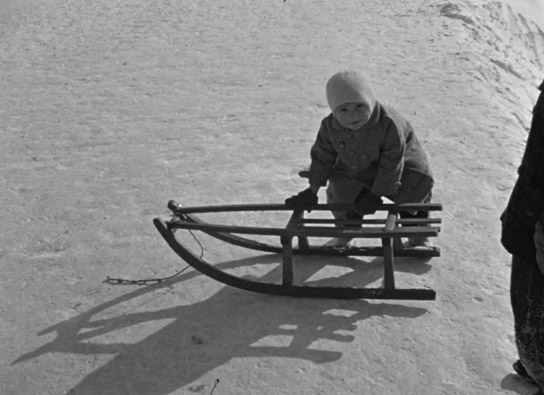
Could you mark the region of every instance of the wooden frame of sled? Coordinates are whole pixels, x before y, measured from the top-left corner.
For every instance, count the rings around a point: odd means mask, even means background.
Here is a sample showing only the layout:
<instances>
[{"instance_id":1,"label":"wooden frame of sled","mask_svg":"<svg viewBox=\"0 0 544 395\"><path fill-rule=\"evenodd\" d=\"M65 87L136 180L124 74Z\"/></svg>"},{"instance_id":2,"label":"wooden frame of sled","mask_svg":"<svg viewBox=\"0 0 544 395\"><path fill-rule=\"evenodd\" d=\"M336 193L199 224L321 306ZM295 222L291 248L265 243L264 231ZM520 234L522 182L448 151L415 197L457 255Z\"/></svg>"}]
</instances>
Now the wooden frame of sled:
<instances>
[{"instance_id":1,"label":"wooden frame of sled","mask_svg":"<svg viewBox=\"0 0 544 395\"><path fill-rule=\"evenodd\" d=\"M435 290L425 288L402 289L396 288L394 274L394 256L403 256L427 258L440 256L440 248L434 247L421 249L402 246L401 237L437 237L440 230L441 218L411 219L399 219L398 212L403 211L441 211L443 206L435 203L413 204L383 204L377 211L387 211L387 218L341 221L333 219L305 218L303 210L295 210L285 205L266 204L184 207L171 200L167 205L173 215L171 220L165 221L159 218L154 219L154 224L168 244L181 258L198 271L220 282L243 290L283 296L339 299L392 299L415 300L436 300ZM193 253L174 236L177 229L184 229L190 231L200 231L226 242L242 247L265 252L281 253L283 257L281 284L246 279L221 271ZM364 256L383 256L384 272L383 288L327 287L298 285L294 283L293 255ZM227 212L246 212L248 211L293 211L290 219L284 228L221 225L205 222L193 214L202 213ZM381 239L381 247L352 247L344 248L317 246L312 246L309 241L309 237L332 238L340 237ZM240 235L256 235L279 236L280 245L274 245L257 241ZM312 211L351 210L354 206L341 204L319 204ZM298 238L298 246L293 246L294 238ZM343 227L340 225L358 225Z\"/></svg>"}]
</instances>

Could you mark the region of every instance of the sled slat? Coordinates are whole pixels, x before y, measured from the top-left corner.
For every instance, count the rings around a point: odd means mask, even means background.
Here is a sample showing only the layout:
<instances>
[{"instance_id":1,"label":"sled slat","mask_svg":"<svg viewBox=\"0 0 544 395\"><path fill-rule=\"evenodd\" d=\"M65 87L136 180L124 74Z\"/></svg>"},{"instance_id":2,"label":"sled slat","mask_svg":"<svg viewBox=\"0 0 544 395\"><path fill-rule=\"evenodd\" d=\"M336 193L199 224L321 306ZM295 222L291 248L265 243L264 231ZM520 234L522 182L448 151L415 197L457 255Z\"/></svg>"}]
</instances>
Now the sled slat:
<instances>
[{"instance_id":1,"label":"sled slat","mask_svg":"<svg viewBox=\"0 0 544 395\"><path fill-rule=\"evenodd\" d=\"M305 224L324 224L347 225L363 225L367 224L372 225L382 225L386 223L386 218L378 219L349 220L328 219L310 218L304 218L299 221ZM403 225L410 224L414 225L433 224L441 224L441 218L401 218L396 220L396 224Z\"/></svg>"},{"instance_id":2,"label":"sled slat","mask_svg":"<svg viewBox=\"0 0 544 395\"><path fill-rule=\"evenodd\" d=\"M201 230L207 232L215 232L241 234L266 235L273 236L282 236L327 237L371 238L383 238L385 234L389 237L408 237L421 236L434 237L438 236L439 228L426 226L416 227L417 226L398 228L388 231L378 228L361 228L319 227L295 228L290 229L280 228L253 227L207 224L200 224L181 221L172 221L168 223L170 228L175 228L195 230Z\"/></svg>"},{"instance_id":3,"label":"sled slat","mask_svg":"<svg viewBox=\"0 0 544 395\"><path fill-rule=\"evenodd\" d=\"M171 199L168 204L168 208L173 211L176 215L196 213L234 212L265 211L293 211L293 207L283 204L236 204L230 205L202 206L184 207ZM377 211L438 211L442 210L442 205L438 203L411 203L395 204L385 203L378 207ZM318 204L311 210L320 211L354 211L357 207L353 204Z\"/></svg>"}]
</instances>

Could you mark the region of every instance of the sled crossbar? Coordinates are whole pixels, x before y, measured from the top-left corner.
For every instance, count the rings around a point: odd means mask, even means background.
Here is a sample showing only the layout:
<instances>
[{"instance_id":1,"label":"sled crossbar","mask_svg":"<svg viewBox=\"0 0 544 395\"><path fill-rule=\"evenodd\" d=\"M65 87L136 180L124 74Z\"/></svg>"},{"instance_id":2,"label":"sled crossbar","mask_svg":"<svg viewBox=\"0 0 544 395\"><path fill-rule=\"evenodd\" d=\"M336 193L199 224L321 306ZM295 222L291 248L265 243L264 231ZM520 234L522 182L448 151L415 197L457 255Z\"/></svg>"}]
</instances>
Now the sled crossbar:
<instances>
[{"instance_id":1,"label":"sled crossbar","mask_svg":"<svg viewBox=\"0 0 544 395\"><path fill-rule=\"evenodd\" d=\"M387 219L372 219L352 220L348 220L312 218L303 218L298 222L308 224L322 224L349 225L381 224L385 224ZM411 224L415 225L426 224L441 224L441 219L437 218L406 218L404 219L397 219L395 224L403 225L407 225Z\"/></svg>"},{"instance_id":2,"label":"sled crossbar","mask_svg":"<svg viewBox=\"0 0 544 395\"><path fill-rule=\"evenodd\" d=\"M293 211L293 208L284 204L240 204L228 205L204 206L184 207L171 200L168 204L168 208L172 210L174 214L178 215L183 214L209 213L224 212L238 212L261 211ZM398 212L403 211L442 211L442 205L438 203L420 203L390 204L386 203L379 206L377 211L394 211ZM312 211L347 211L357 208L351 204L319 204L312 208Z\"/></svg>"},{"instance_id":3,"label":"sled crossbar","mask_svg":"<svg viewBox=\"0 0 544 395\"><path fill-rule=\"evenodd\" d=\"M356 298L387 299L435 300L436 295L435 291L427 288L419 289L396 289L394 260L394 256L406 256L428 258L441 255L437 247L426 247L422 248L403 246L400 238L429 237L439 236L441 218L409 218L399 219L399 211L439 211L443 207L439 204L383 204L378 211L387 211L387 217L383 219L342 220L304 217L304 211L283 205L239 205L196 207L184 207L171 200L167 206L173 213L173 219L166 222L156 217L154 224L172 249L183 259L200 272L228 285L251 291L284 296L350 299ZM175 238L174 232L178 229L202 232L232 244L247 248L263 251L280 253L282 257L282 275L281 284L263 282L236 277L230 274L223 272L194 254ZM382 288L326 287L298 285L295 281L293 255L315 255L334 256L379 256L383 258L384 272ZM285 228L238 226L207 223L194 216L194 213L261 211L287 211L293 211ZM338 247L312 246L309 237L319 237L363 239L381 239L381 247ZM254 235L279 236L281 247L252 240L238 235ZM322 204L311 210L353 210L353 205L340 205ZM296 248L293 242L296 237L298 242Z\"/></svg>"},{"instance_id":4,"label":"sled crossbar","mask_svg":"<svg viewBox=\"0 0 544 395\"><path fill-rule=\"evenodd\" d=\"M394 228L389 230L384 228L359 228L359 229L327 227L297 227L298 223L296 223L292 226L284 228L255 227L191 223L179 222L175 222L170 225L171 228L206 231L207 233L214 232L255 235L279 236L318 237L339 237L362 238L404 237L410 237L421 236L434 237L438 236L439 228L427 226L417 226L402 228Z\"/></svg>"}]
</instances>

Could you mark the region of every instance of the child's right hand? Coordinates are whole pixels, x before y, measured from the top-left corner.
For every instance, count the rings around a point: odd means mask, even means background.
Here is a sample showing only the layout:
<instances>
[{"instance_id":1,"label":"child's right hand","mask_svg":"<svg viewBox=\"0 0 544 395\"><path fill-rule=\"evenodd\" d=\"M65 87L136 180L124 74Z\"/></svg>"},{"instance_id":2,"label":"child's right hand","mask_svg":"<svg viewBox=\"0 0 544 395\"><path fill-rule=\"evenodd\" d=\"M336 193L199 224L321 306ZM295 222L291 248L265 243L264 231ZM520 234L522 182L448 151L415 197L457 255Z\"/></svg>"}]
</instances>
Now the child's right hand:
<instances>
[{"instance_id":1,"label":"child's right hand","mask_svg":"<svg viewBox=\"0 0 544 395\"><path fill-rule=\"evenodd\" d=\"M307 210L309 212L317 205L318 201L318 197L309 187L303 191L285 200L285 204L290 207L295 208Z\"/></svg>"}]
</instances>

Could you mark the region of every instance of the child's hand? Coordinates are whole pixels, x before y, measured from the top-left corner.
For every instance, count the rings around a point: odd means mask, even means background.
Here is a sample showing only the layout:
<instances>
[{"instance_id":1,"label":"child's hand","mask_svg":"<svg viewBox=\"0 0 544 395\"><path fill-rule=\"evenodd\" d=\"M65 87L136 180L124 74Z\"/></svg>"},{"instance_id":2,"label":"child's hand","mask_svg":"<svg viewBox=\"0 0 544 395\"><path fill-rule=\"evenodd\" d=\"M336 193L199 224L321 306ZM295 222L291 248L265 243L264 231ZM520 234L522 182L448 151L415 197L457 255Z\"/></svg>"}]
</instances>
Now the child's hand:
<instances>
[{"instance_id":1,"label":"child's hand","mask_svg":"<svg viewBox=\"0 0 544 395\"><path fill-rule=\"evenodd\" d=\"M318 196L309 188L285 200L286 205L295 208L307 210L309 212L317 205L318 201Z\"/></svg>"},{"instance_id":2,"label":"child's hand","mask_svg":"<svg viewBox=\"0 0 544 395\"><path fill-rule=\"evenodd\" d=\"M377 210L383 203L382 198L365 188L358 197L355 203L356 207L355 211L361 215L367 215L374 214Z\"/></svg>"}]
</instances>

